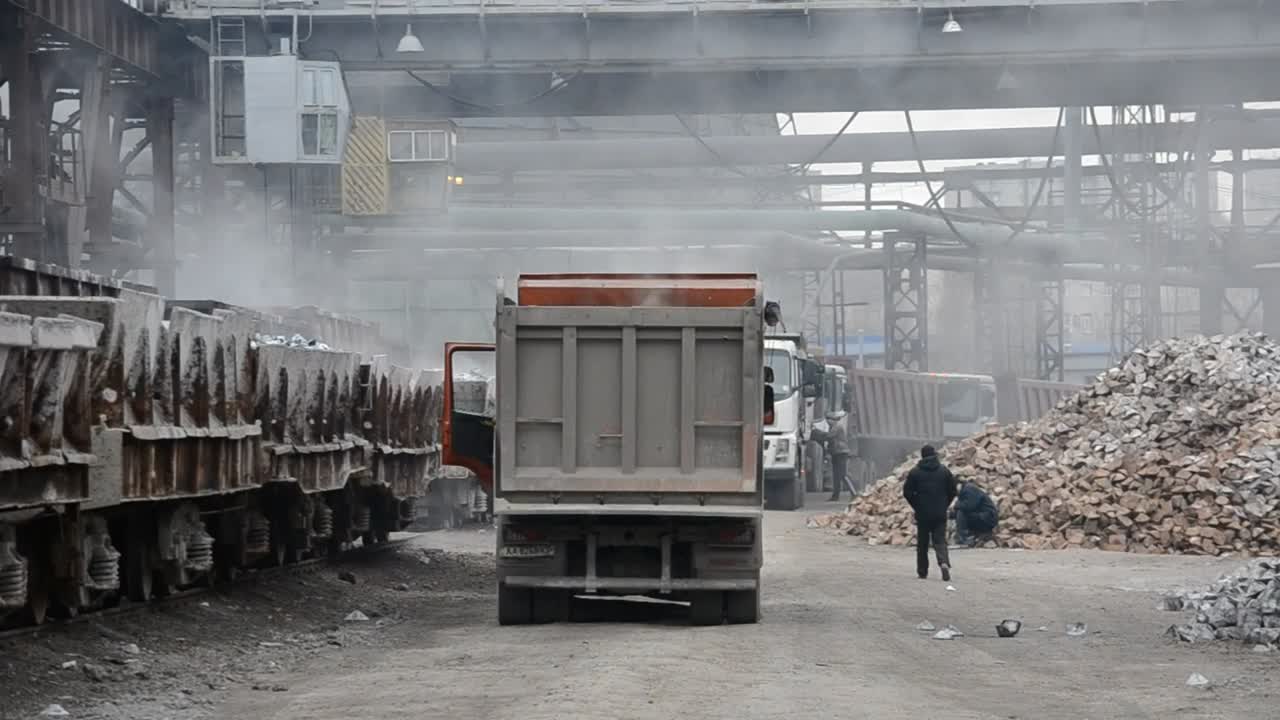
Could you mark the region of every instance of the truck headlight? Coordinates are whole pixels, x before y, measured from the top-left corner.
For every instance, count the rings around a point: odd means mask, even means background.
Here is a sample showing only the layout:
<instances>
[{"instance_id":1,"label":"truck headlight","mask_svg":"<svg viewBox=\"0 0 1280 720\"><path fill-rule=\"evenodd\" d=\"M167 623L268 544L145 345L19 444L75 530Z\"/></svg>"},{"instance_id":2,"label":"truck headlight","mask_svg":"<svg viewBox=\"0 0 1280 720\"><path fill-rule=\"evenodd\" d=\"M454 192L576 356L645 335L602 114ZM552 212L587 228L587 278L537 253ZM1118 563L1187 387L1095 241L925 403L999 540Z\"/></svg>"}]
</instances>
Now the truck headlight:
<instances>
[{"instance_id":1,"label":"truck headlight","mask_svg":"<svg viewBox=\"0 0 1280 720\"><path fill-rule=\"evenodd\" d=\"M780 438L775 441L775 455L779 457L785 457L789 455L790 449L790 438Z\"/></svg>"}]
</instances>

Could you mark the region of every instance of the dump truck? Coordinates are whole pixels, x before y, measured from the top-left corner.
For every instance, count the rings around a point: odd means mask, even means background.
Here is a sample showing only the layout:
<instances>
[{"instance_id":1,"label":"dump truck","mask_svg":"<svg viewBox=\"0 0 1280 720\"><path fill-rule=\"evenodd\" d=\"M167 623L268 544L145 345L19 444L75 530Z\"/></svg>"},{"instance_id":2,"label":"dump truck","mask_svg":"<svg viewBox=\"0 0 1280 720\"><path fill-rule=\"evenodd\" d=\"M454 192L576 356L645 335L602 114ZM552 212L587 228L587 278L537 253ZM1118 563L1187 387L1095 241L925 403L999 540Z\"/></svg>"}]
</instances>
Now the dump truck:
<instances>
[{"instance_id":1,"label":"dump truck","mask_svg":"<svg viewBox=\"0 0 1280 720\"><path fill-rule=\"evenodd\" d=\"M851 368L847 373L852 398L850 423L851 441L859 458L877 478L928 442L938 445L976 433L992 422L1005 423L1036 419L1050 410L1062 399L1083 389L1073 384L1008 377L1001 382L989 375L950 373L926 373L860 368Z\"/></svg>"},{"instance_id":2,"label":"dump truck","mask_svg":"<svg viewBox=\"0 0 1280 720\"><path fill-rule=\"evenodd\" d=\"M502 625L568 620L582 595L647 596L687 602L695 624L754 623L760 618L760 571L762 563L763 426L774 407L762 350L765 318L776 318L776 305L764 303L761 281L752 274L682 275L561 274L519 276L511 298L500 292L496 315L496 344L450 343L445 348L446 377L464 379L487 364L496 374L496 402L490 414L460 405L461 383L445 383L443 462L470 468L495 494L498 618Z\"/></svg>"}]
</instances>

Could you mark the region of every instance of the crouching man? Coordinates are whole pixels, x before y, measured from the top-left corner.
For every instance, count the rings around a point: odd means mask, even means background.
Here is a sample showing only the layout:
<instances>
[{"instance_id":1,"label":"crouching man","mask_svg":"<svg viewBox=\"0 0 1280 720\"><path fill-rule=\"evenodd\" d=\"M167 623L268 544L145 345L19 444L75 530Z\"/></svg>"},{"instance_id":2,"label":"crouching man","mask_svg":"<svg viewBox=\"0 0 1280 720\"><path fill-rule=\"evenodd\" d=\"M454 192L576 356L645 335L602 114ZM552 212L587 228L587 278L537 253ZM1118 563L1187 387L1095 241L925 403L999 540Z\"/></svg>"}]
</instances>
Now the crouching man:
<instances>
[{"instance_id":1,"label":"crouching man","mask_svg":"<svg viewBox=\"0 0 1280 720\"><path fill-rule=\"evenodd\" d=\"M988 494L971 481L966 480L962 485L952 511L955 522L956 544L971 547L990 536L998 525L998 509Z\"/></svg>"}]
</instances>

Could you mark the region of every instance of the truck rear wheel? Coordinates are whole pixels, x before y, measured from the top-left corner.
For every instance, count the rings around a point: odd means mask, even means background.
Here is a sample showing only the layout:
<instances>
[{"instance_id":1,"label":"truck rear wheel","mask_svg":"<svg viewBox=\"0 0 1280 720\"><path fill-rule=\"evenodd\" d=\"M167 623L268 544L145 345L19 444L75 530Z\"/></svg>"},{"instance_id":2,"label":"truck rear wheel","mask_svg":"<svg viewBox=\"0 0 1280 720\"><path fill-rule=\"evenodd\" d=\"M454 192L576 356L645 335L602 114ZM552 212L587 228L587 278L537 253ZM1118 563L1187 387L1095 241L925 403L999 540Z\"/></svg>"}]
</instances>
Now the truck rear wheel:
<instances>
[{"instance_id":1,"label":"truck rear wheel","mask_svg":"<svg viewBox=\"0 0 1280 720\"><path fill-rule=\"evenodd\" d=\"M501 584L498 589L498 620L500 625L516 625L529 624L533 617L533 603L531 591L526 588L507 587Z\"/></svg>"},{"instance_id":2,"label":"truck rear wheel","mask_svg":"<svg viewBox=\"0 0 1280 720\"><path fill-rule=\"evenodd\" d=\"M532 591L532 621L536 623L545 623L566 622L570 620L570 612L573 595L570 591L558 589L537 589Z\"/></svg>"},{"instance_id":3,"label":"truck rear wheel","mask_svg":"<svg viewBox=\"0 0 1280 720\"><path fill-rule=\"evenodd\" d=\"M690 597L690 618L692 624L702 626L720 625L724 619L724 593L717 591L694 591Z\"/></svg>"},{"instance_id":4,"label":"truck rear wheel","mask_svg":"<svg viewBox=\"0 0 1280 720\"><path fill-rule=\"evenodd\" d=\"M766 480L766 509L785 511L792 511L803 507L805 494L804 481L798 467L788 477L770 482Z\"/></svg>"},{"instance_id":5,"label":"truck rear wheel","mask_svg":"<svg viewBox=\"0 0 1280 720\"><path fill-rule=\"evenodd\" d=\"M747 591L731 591L726 593L725 606L725 616L728 623L735 624L753 624L759 622L761 614L760 593L758 589Z\"/></svg>"}]
</instances>

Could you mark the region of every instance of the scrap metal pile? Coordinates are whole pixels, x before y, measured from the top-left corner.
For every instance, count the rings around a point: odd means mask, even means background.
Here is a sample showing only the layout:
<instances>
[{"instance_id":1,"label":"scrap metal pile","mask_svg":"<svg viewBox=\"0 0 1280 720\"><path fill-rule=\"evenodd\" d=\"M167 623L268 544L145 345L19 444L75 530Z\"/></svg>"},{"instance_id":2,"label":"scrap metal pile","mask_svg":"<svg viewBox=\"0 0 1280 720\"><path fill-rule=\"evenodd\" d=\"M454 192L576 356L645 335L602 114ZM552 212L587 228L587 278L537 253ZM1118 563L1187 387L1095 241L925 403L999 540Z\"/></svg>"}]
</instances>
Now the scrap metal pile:
<instances>
[{"instance_id":1,"label":"scrap metal pile","mask_svg":"<svg viewBox=\"0 0 1280 720\"><path fill-rule=\"evenodd\" d=\"M288 337L281 335L268 335L259 333L254 335L251 345L253 349L263 345L282 346L301 349L324 350L332 350L329 345L317 339L308 339L299 334Z\"/></svg>"},{"instance_id":2,"label":"scrap metal pile","mask_svg":"<svg viewBox=\"0 0 1280 720\"><path fill-rule=\"evenodd\" d=\"M1280 560L1258 558L1235 573L1223 577L1205 590L1180 593L1165 598L1165 609L1193 613L1188 623L1171 626L1168 634L1182 641L1197 642L1216 640L1239 640L1262 649L1280 645Z\"/></svg>"},{"instance_id":3,"label":"scrap metal pile","mask_svg":"<svg viewBox=\"0 0 1280 720\"><path fill-rule=\"evenodd\" d=\"M1033 548L1085 547L1134 552L1216 554L1230 551L1271 554L1280 549L1280 345L1259 334L1242 333L1229 336L1166 340L1134 352L1122 364L1103 373L1089 388L1067 399L1038 421L989 429L942 448L942 459L959 478L972 480L991 494L1000 509L1000 526L993 542L1004 547ZM901 481L915 460L906 462L852 503L845 513L815 518L813 525L833 527L876 543L906 544L915 540L912 515L901 496Z\"/></svg>"}]
</instances>

